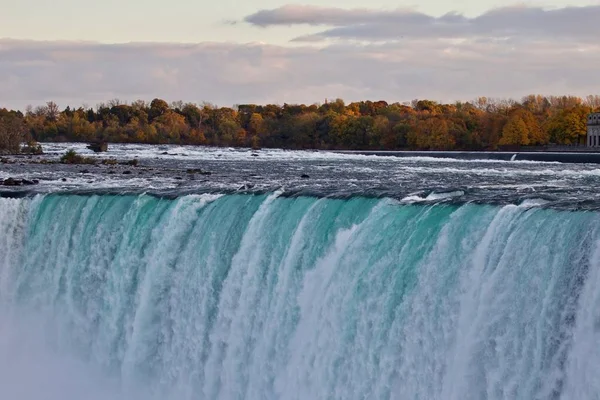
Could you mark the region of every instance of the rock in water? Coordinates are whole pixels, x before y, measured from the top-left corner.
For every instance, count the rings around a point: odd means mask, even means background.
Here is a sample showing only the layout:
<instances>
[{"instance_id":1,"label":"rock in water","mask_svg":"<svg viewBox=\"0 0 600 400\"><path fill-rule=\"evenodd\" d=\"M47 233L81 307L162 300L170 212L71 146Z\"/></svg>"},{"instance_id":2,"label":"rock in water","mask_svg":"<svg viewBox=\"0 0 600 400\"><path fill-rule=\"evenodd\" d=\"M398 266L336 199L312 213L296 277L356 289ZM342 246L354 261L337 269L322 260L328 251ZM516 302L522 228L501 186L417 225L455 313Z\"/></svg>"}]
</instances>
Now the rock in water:
<instances>
[{"instance_id":1,"label":"rock in water","mask_svg":"<svg viewBox=\"0 0 600 400\"><path fill-rule=\"evenodd\" d=\"M8 178L3 181L3 185L6 186L18 186L22 184L23 183L19 180L15 180L14 178Z\"/></svg>"},{"instance_id":2,"label":"rock in water","mask_svg":"<svg viewBox=\"0 0 600 400\"><path fill-rule=\"evenodd\" d=\"M0 185L7 186L14 186L31 185L38 184L40 180L34 179L35 180L21 179L17 179L10 177L9 178L2 180L0 180Z\"/></svg>"},{"instance_id":3,"label":"rock in water","mask_svg":"<svg viewBox=\"0 0 600 400\"><path fill-rule=\"evenodd\" d=\"M106 142L93 142L95 143L91 143L86 147L89 149L95 152L107 152L108 150L108 143Z\"/></svg>"}]
</instances>

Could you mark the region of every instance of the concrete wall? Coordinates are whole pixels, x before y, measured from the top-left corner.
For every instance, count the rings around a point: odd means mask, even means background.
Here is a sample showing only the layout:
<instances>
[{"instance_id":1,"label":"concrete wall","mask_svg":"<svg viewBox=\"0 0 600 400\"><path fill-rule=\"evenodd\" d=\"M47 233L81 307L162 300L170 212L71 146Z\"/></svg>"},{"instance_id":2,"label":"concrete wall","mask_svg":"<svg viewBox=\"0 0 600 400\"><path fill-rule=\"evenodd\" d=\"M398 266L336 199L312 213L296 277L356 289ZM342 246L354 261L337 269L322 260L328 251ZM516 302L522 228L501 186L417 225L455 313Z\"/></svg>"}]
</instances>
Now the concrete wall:
<instances>
[{"instance_id":1,"label":"concrete wall","mask_svg":"<svg viewBox=\"0 0 600 400\"><path fill-rule=\"evenodd\" d=\"M588 147L596 148L600 148L600 113L593 113L588 116L587 123L587 143L586 141Z\"/></svg>"}]
</instances>

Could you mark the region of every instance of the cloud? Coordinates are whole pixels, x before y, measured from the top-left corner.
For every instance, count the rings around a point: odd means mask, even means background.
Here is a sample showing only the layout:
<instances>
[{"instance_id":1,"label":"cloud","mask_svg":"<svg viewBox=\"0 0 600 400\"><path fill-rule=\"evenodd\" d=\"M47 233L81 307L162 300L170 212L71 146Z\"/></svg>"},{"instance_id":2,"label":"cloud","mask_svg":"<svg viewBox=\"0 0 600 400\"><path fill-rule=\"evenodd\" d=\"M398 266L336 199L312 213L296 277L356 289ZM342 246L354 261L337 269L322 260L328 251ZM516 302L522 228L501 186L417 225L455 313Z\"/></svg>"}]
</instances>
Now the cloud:
<instances>
[{"instance_id":1,"label":"cloud","mask_svg":"<svg viewBox=\"0 0 600 400\"><path fill-rule=\"evenodd\" d=\"M367 9L347 9L306 5L286 5L284 6L270 10L262 10L245 18L245 22L264 27L280 25L297 25L304 24L316 26L328 25L333 26L341 26L370 23L418 22L419 18L422 22L426 22L434 18L422 14L413 12L407 9L403 10L383 11Z\"/></svg>"},{"instance_id":2,"label":"cloud","mask_svg":"<svg viewBox=\"0 0 600 400\"><path fill-rule=\"evenodd\" d=\"M244 103L312 103L338 97L351 101L369 99L374 100L409 101L415 98L428 98L441 101L470 100L479 96L498 97L519 97L530 93L587 95L600 92L600 82L597 78L597 67L600 63L600 44L576 44L550 40L537 42L535 46L515 40L478 39L458 41L448 41L420 38L402 42L360 44L345 42L317 47L308 45L290 47L258 44L212 43L186 44L130 43L114 45L91 43L0 40L0 106L23 108L28 104L37 105L53 99L61 106L92 105L115 98L127 101L160 97L167 100L206 101L228 106Z\"/></svg>"},{"instance_id":3,"label":"cloud","mask_svg":"<svg viewBox=\"0 0 600 400\"><path fill-rule=\"evenodd\" d=\"M327 7L289 5L270 10L262 10L245 18L245 22L261 27L304 25L330 27L316 34L299 37L294 41L312 41L330 39L381 41L415 38L517 38L524 41L544 39L553 40L574 40L597 43L600 38L600 32L597 28L597 23L600 19L600 5L581 7L568 7L548 10L537 7L507 7L491 10L479 16L471 18L455 13L451 13L436 17L405 9L389 10L331 8Z\"/></svg>"}]
</instances>

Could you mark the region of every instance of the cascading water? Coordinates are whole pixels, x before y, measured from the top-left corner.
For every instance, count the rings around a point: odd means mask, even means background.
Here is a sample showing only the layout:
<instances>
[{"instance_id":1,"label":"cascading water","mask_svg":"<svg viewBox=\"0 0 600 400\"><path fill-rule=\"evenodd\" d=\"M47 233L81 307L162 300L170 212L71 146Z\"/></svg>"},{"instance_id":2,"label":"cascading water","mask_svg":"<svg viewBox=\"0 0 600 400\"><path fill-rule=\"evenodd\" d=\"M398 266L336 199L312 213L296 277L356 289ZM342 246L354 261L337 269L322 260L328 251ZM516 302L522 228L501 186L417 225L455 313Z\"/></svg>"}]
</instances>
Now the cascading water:
<instances>
[{"instance_id":1,"label":"cascading water","mask_svg":"<svg viewBox=\"0 0 600 400\"><path fill-rule=\"evenodd\" d=\"M402 205L391 200L359 198L346 199L284 198L273 195L189 195L172 200L146 196L103 195L99 196L50 195L19 199L0 198L0 398L13 399L576 399L599 398L600 386L597 369L600 364L600 218L597 213L560 211L520 206L486 206Z\"/></svg>"}]
</instances>

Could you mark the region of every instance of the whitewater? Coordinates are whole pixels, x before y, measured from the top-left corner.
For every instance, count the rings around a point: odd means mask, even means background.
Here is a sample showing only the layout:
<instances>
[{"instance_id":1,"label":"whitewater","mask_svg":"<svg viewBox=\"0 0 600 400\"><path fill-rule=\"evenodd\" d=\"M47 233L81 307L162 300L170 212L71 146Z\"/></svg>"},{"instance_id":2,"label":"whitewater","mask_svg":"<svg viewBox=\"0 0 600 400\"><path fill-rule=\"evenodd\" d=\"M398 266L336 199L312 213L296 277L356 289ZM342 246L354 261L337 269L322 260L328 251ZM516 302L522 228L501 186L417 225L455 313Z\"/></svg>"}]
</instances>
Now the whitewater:
<instances>
[{"instance_id":1,"label":"whitewater","mask_svg":"<svg viewBox=\"0 0 600 400\"><path fill-rule=\"evenodd\" d=\"M600 211L600 169L598 164L507 161L486 159L472 160L425 157L393 157L353 154L342 154L323 151L295 151L272 149L252 150L248 149L213 148L197 146L111 144L108 153L94 153L83 143L43 143L44 154L36 156L16 156L0 163L0 197L20 197L44 193L102 193L153 194L157 196L175 198L188 194L213 193L230 194L234 193L263 194L284 190L286 196L295 196L349 198L355 197L390 198L405 202L438 203L442 198L447 203L461 204L471 203L503 205L542 201L555 209ZM70 149L97 161L95 165L75 165L59 163L60 157ZM8 178L25 179L39 183L32 186L3 186L1 181ZM128 165L135 159L137 166ZM112 164L102 164L112 158Z\"/></svg>"},{"instance_id":2,"label":"whitewater","mask_svg":"<svg viewBox=\"0 0 600 400\"><path fill-rule=\"evenodd\" d=\"M595 399L600 397L600 217L596 211L551 209L532 202L505 205L407 203L386 198L350 197L345 199L305 196L284 197L281 191L258 194L196 194L167 198L145 194L40 194L16 198L0 198L0 398L5 399L415 399Z\"/></svg>"}]
</instances>

